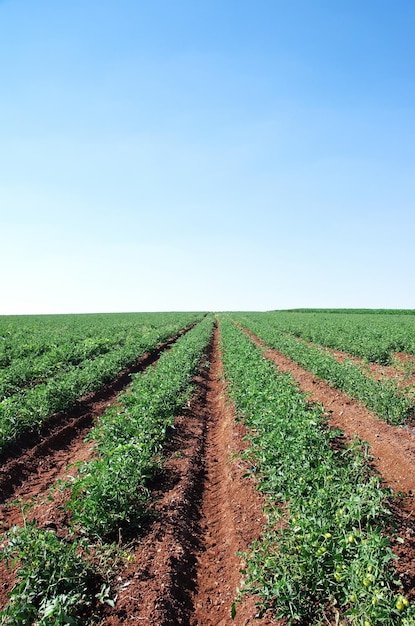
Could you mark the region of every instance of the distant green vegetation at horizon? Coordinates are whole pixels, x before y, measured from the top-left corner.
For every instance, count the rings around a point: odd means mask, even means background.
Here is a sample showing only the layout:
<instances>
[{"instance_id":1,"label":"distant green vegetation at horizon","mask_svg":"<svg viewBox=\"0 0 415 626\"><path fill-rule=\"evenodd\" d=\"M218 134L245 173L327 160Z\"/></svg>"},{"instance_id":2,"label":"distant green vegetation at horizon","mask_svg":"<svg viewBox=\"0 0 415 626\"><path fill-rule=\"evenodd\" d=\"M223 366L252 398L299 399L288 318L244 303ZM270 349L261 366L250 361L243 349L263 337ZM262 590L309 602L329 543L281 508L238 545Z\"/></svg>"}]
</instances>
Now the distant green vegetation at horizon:
<instances>
[{"instance_id":1,"label":"distant green vegetation at horizon","mask_svg":"<svg viewBox=\"0 0 415 626\"><path fill-rule=\"evenodd\" d=\"M356 308L358 309L350 308L331 308L327 309L309 308L297 308L293 309L276 309L271 312L292 313L329 313L372 314L405 315L415 315L415 309L378 309Z\"/></svg>"}]
</instances>

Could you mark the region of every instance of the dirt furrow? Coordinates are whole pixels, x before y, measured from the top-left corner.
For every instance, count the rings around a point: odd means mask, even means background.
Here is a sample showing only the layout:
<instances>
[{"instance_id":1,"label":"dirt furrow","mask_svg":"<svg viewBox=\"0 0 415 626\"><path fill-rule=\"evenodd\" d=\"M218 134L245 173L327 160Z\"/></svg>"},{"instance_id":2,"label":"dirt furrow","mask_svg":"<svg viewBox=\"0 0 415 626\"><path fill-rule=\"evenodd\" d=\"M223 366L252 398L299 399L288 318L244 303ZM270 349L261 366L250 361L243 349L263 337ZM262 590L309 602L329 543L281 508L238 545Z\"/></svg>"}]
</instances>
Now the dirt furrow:
<instances>
[{"instance_id":1,"label":"dirt furrow","mask_svg":"<svg viewBox=\"0 0 415 626\"><path fill-rule=\"evenodd\" d=\"M241 579L240 571L243 563L237 552L247 550L252 540L260 535L264 521L262 511L263 502L251 479L244 478L247 468L236 453L245 447L243 425L235 423L231 406L226 404L217 331L207 359L210 365L197 379L197 393L183 415L177 418L172 438L165 452L167 457L162 477L154 486L156 498L156 519L149 525L134 553L133 561L119 577L118 596L115 609L108 609L101 626L119 626L128 620L149 626L168 626L179 625L204 626L225 624L266 626L277 622L255 619L255 599L251 598L237 605L235 619L231 620L231 610Z\"/></svg>"},{"instance_id":2,"label":"dirt furrow","mask_svg":"<svg viewBox=\"0 0 415 626\"><path fill-rule=\"evenodd\" d=\"M152 486L155 503L153 517L137 539L131 555L131 561L118 577L116 605L114 609L108 609L102 623L106 626L122 625L128 621L149 625L187 624L192 608L191 598L196 580L196 554L199 549L200 534L199 527L200 486L203 480L203 454L205 442L205 421L199 417L206 407L196 397L186 412L176 420L172 437L165 450L167 457L163 471ZM196 380L202 393L206 385L206 377L202 376Z\"/></svg>"},{"instance_id":3,"label":"dirt furrow","mask_svg":"<svg viewBox=\"0 0 415 626\"><path fill-rule=\"evenodd\" d=\"M206 472L201 512L201 526L203 541L203 548L198 559L196 592L194 598L194 613L191 620L192 626L218 626L233 623L237 625L256 623L273 623L255 620L255 608L252 600L236 605L236 617L231 621L231 609L235 599L237 589L241 587L241 568L244 562L236 553L246 551L254 539L260 536L264 522L262 511L263 499L255 489L253 481L244 478L246 467L237 455L247 446L244 440L245 430L241 423L236 423L233 409L226 397L223 382L223 370L217 335L212 357L210 383L207 395L207 405L209 409L209 419L206 442L205 461Z\"/></svg>"}]
</instances>

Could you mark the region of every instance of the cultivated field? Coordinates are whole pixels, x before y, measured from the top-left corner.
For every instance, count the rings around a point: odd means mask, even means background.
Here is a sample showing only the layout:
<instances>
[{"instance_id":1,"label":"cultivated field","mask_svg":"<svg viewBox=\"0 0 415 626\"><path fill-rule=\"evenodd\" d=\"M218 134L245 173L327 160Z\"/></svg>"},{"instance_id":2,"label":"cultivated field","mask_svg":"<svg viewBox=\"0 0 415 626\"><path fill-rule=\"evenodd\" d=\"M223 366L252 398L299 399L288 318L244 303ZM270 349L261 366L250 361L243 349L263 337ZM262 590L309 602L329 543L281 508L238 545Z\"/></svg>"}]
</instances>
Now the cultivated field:
<instances>
[{"instance_id":1,"label":"cultivated field","mask_svg":"<svg viewBox=\"0 0 415 626\"><path fill-rule=\"evenodd\" d=\"M297 311L258 313L170 313L0 317L0 484L1 494L0 623L22 625L93 624L106 626L133 623L164 626L273 625L281 624L415 625L415 313L410 311Z\"/></svg>"}]
</instances>

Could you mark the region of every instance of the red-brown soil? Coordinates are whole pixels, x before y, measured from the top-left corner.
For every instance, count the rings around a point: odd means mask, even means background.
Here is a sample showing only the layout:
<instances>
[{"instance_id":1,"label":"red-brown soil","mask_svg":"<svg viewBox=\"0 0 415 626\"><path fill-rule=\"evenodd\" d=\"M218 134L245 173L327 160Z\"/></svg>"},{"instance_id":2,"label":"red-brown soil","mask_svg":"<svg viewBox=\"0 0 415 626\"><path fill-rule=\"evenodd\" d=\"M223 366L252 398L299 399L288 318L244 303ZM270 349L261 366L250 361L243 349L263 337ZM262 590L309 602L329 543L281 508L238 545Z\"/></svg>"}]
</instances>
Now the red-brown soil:
<instances>
[{"instance_id":1,"label":"red-brown soil","mask_svg":"<svg viewBox=\"0 0 415 626\"><path fill-rule=\"evenodd\" d=\"M410 365L410 367L414 367L415 369L415 355L404 352L394 352L393 355L394 359L401 362L402 364L406 365Z\"/></svg>"},{"instance_id":2,"label":"red-brown soil","mask_svg":"<svg viewBox=\"0 0 415 626\"><path fill-rule=\"evenodd\" d=\"M239 454L247 445L244 439L246 432L242 423L236 423L233 407L226 399L223 386L223 368L216 337L215 351L211 363L211 373L207 396L207 405L210 415L208 426L205 461L206 473L201 511L202 515L203 549L200 555L197 573L197 592L194 598L194 614L191 621L193 626L200 624L208 626L226 625L230 623L230 609L235 599L235 590L241 586L240 568L243 562L236 554L247 550L254 539L260 536L264 522L262 513L263 499L256 490L252 479L243 478L247 470L246 464L241 461ZM254 606L251 600L236 606L236 616L232 623L237 625L259 623L252 611ZM261 624L276 623L263 619Z\"/></svg>"},{"instance_id":3,"label":"red-brown soil","mask_svg":"<svg viewBox=\"0 0 415 626\"><path fill-rule=\"evenodd\" d=\"M270 348L254 335L245 329L245 331L256 344L264 348L264 356L272 360L281 372L290 372L302 392L307 394L311 402L319 403L325 408L330 428L340 428L349 440L356 436L369 444L370 457L368 461L372 468L379 473L384 485L391 488L398 496L398 500L391 505L398 525L398 533L404 543L396 542L394 550L399 557L396 565L408 596L415 597L415 430L412 426L402 427L391 426L377 417L365 407L342 392L331 387L324 381L319 379L286 356Z\"/></svg>"}]
</instances>

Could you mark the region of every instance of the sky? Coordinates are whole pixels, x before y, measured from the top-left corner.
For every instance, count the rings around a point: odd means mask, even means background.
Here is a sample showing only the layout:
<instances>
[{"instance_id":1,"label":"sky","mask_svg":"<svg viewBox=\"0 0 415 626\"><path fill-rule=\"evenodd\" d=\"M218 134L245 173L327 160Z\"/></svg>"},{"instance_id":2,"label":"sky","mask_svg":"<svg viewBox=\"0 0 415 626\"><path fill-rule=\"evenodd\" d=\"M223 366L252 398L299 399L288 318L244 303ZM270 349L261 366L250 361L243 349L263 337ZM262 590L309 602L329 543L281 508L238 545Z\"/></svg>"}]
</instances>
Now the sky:
<instances>
[{"instance_id":1,"label":"sky","mask_svg":"<svg viewBox=\"0 0 415 626\"><path fill-rule=\"evenodd\" d=\"M415 308L415 3L410 0L109 0L0 0L0 314L16 314L196 310L260 310L319 307Z\"/></svg>"}]
</instances>

